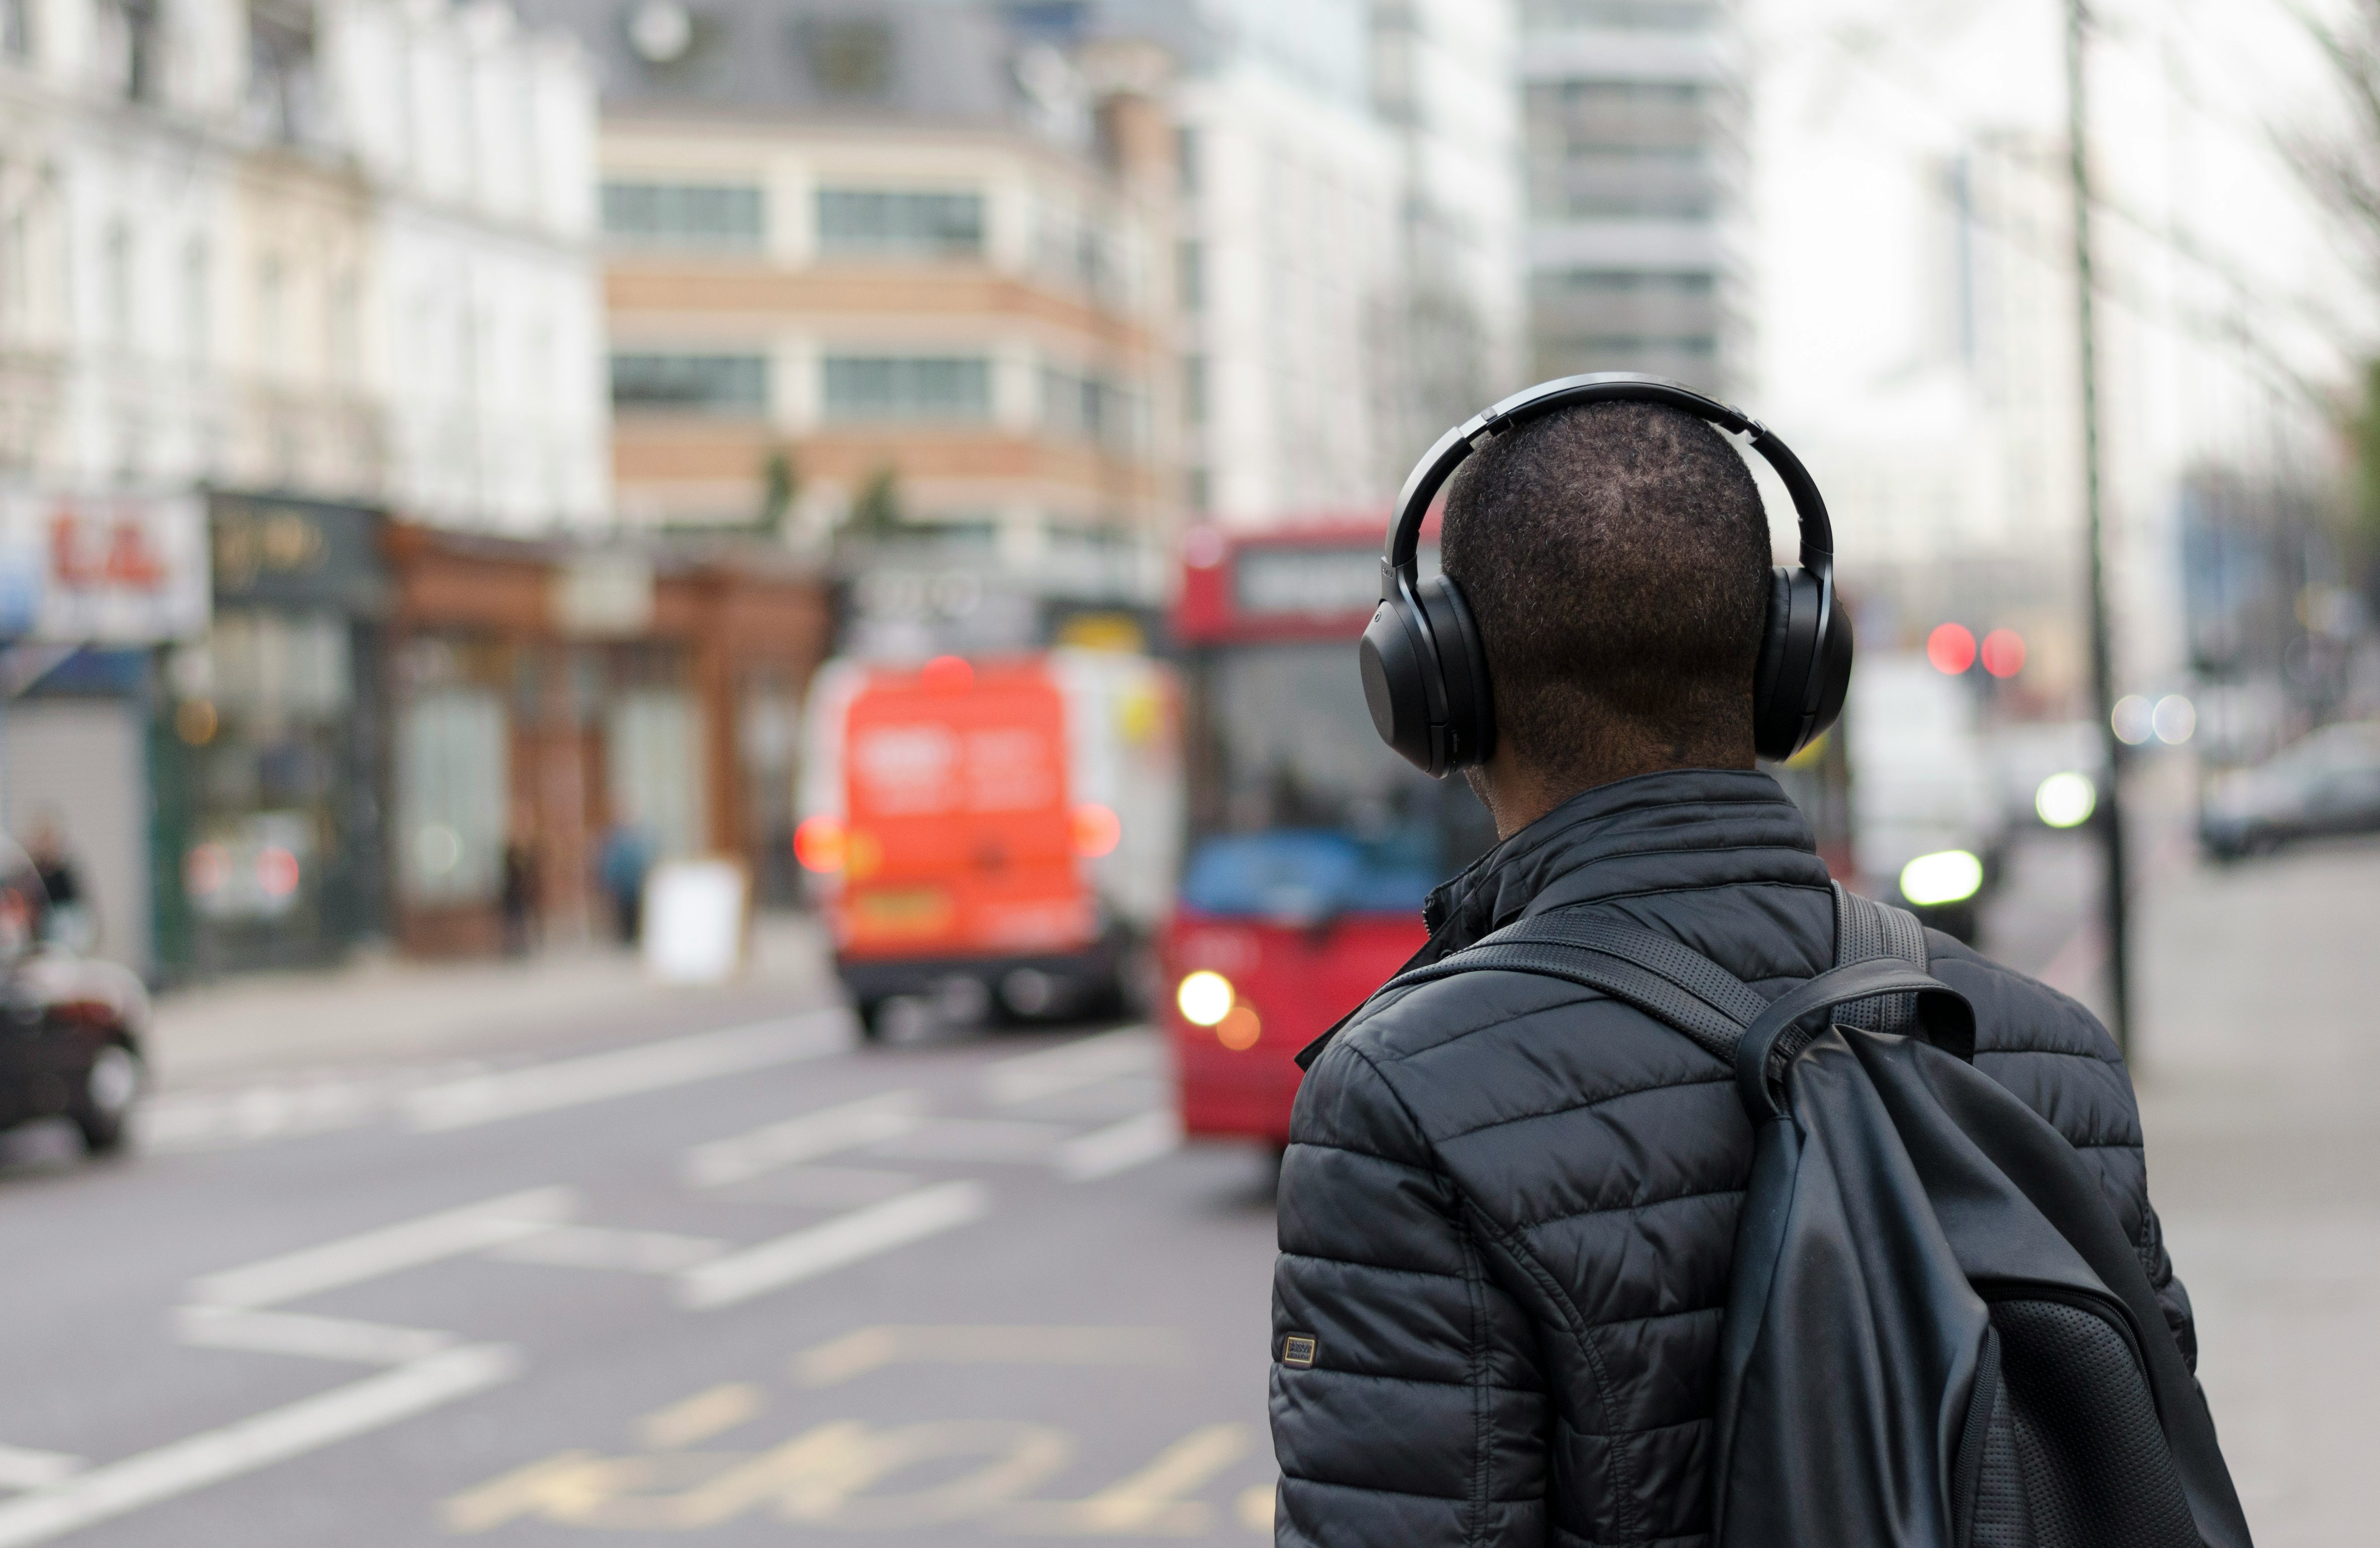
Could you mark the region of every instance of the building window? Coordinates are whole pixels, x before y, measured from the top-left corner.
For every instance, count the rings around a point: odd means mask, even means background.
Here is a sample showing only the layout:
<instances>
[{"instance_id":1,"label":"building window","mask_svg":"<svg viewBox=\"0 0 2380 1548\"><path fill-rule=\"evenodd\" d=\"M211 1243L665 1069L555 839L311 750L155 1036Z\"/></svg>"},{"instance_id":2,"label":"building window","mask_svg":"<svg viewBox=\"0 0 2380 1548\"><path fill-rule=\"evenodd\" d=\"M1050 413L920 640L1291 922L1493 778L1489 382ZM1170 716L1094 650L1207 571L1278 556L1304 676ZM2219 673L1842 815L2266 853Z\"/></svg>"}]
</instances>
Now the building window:
<instances>
[{"instance_id":1,"label":"building window","mask_svg":"<svg viewBox=\"0 0 2380 1548\"><path fill-rule=\"evenodd\" d=\"M1195 354L1183 358L1183 392L1184 419L1191 426L1202 426L1207 422L1208 411L1208 361L1206 356Z\"/></svg>"},{"instance_id":2,"label":"building window","mask_svg":"<svg viewBox=\"0 0 2380 1548\"><path fill-rule=\"evenodd\" d=\"M316 91L315 45L312 7L282 0L249 5L248 23L249 51L249 111L253 127L285 142L298 143L311 129ZM461 100L466 113L470 108L467 80Z\"/></svg>"},{"instance_id":3,"label":"building window","mask_svg":"<svg viewBox=\"0 0 2380 1548\"><path fill-rule=\"evenodd\" d=\"M360 282L353 273L342 274L331 289L325 323L329 369L334 379L343 384L353 384L361 377L361 312Z\"/></svg>"},{"instance_id":4,"label":"building window","mask_svg":"<svg viewBox=\"0 0 2380 1548\"><path fill-rule=\"evenodd\" d=\"M32 54L31 20L32 0L0 0L0 56L21 60L30 58Z\"/></svg>"},{"instance_id":5,"label":"building window","mask_svg":"<svg viewBox=\"0 0 2380 1548\"><path fill-rule=\"evenodd\" d=\"M1699 30L1716 25L1719 19L1718 7L1707 0L1524 0L1524 27L1532 32L1584 29L1673 32Z\"/></svg>"},{"instance_id":6,"label":"building window","mask_svg":"<svg viewBox=\"0 0 2380 1548\"><path fill-rule=\"evenodd\" d=\"M625 352L611 356L612 401L616 409L732 414L759 414L767 408L768 363L764 357L751 355Z\"/></svg>"},{"instance_id":7,"label":"building window","mask_svg":"<svg viewBox=\"0 0 2380 1548\"><path fill-rule=\"evenodd\" d=\"M818 230L820 250L829 253L903 253L937 258L980 254L984 242L984 201L978 193L824 189L818 195Z\"/></svg>"},{"instance_id":8,"label":"building window","mask_svg":"<svg viewBox=\"0 0 2380 1548\"><path fill-rule=\"evenodd\" d=\"M990 363L981 358L832 357L824 361L825 408L828 419L844 421L936 421L949 422L979 422L990 419Z\"/></svg>"},{"instance_id":9,"label":"building window","mask_svg":"<svg viewBox=\"0 0 2380 1548\"><path fill-rule=\"evenodd\" d=\"M1187 313L1204 311L1206 303L1206 280L1203 245L1196 239L1183 239L1177 247L1177 285L1180 308Z\"/></svg>"},{"instance_id":10,"label":"building window","mask_svg":"<svg viewBox=\"0 0 2380 1548\"><path fill-rule=\"evenodd\" d=\"M211 307L211 258L204 239L193 238L186 246L183 255L182 276L185 352L191 365L206 365L212 352Z\"/></svg>"},{"instance_id":11,"label":"building window","mask_svg":"<svg viewBox=\"0 0 2380 1548\"><path fill-rule=\"evenodd\" d=\"M267 257L258 266L256 319L257 364L263 369L277 371L285 365L286 335L284 267L278 258Z\"/></svg>"},{"instance_id":12,"label":"building window","mask_svg":"<svg viewBox=\"0 0 2380 1548\"><path fill-rule=\"evenodd\" d=\"M1042 423L1049 433L1058 437L1087 441L1123 451L1138 445L1141 404L1133 394L1097 375L1082 375L1053 366L1042 369Z\"/></svg>"},{"instance_id":13,"label":"building window","mask_svg":"<svg viewBox=\"0 0 2380 1548\"><path fill-rule=\"evenodd\" d=\"M601 193L604 234L621 242L663 246L749 250L760 247L764 233L762 192L757 187L686 185L620 181L604 183Z\"/></svg>"},{"instance_id":14,"label":"building window","mask_svg":"<svg viewBox=\"0 0 2380 1548\"><path fill-rule=\"evenodd\" d=\"M130 348L135 337L133 262L133 239L128 225L120 219L109 224L104 240L104 296L109 342L117 348Z\"/></svg>"},{"instance_id":15,"label":"building window","mask_svg":"<svg viewBox=\"0 0 2380 1548\"><path fill-rule=\"evenodd\" d=\"M1175 159L1180 191L1185 195L1195 195L1200 189L1202 168L1201 159L1202 142L1199 133L1195 128L1182 127L1175 131Z\"/></svg>"}]
</instances>

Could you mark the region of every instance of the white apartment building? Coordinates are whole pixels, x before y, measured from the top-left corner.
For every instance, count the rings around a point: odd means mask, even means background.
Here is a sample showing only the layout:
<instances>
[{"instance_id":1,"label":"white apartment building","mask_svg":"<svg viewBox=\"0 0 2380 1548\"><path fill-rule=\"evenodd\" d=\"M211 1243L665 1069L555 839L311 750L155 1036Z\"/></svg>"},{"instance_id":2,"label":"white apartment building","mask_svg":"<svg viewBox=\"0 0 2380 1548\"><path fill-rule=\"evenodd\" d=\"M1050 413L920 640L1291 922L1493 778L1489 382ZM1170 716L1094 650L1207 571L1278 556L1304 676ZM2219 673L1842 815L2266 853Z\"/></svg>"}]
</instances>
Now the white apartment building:
<instances>
[{"instance_id":1,"label":"white apartment building","mask_svg":"<svg viewBox=\"0 0 2380 1548\"><path fill-rule=\"evenodd\" d=\"M1371 91L1377 113L1395 141L1402 179L1402 260L1408 294L1404 370L1409 412L1396 435L1417 454L1446 428L1526 383L1527 363L1519 100L1513 86L1518 62L1518 12L1513 0L1372 0Z\"/></svg>"},{"instance_id":2,"label":"white apartment building","mask_svg":"<svg viewBox=\"0 0 2380 1548\"><path fill-rule=\"evenodd\" d=\"M1736 391L1748 371L1748 238L1745 222L1743 53L1733 0L1522 0L1521 85L1525 148L1529 285L1536 375L1546 377L1597 371L1640 371L1720 393Z\"/></svg>"},{"instance_id":3,"label":"white apartment building","mask_svg":"<svg viewBox=\"0 0 2380 1548\"><path fill-rule=\"evenodd\" d=\"M370 0L0 0L0 480L26 489L174 491L200 484L385 505L407 516L463 526L524 530L602 518L609 504L598 280L591 243L594 85L573 44L517 29L503 6Z\"/></svg>"}]
</instances>

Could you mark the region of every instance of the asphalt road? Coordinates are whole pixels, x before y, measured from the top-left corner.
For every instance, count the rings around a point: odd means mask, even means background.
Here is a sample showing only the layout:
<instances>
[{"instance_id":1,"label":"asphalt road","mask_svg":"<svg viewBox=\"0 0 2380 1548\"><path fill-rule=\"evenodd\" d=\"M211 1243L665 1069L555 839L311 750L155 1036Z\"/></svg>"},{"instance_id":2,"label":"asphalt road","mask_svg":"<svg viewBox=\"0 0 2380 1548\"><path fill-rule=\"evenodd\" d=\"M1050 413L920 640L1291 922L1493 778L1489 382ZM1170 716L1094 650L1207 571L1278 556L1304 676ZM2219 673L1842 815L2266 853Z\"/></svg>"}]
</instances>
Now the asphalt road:
<instances>
[{"instance_id":1,"label":"asphalt road","mask_svg":"<svg viewBox=\"0 0 2380 1548\"><path fill-rule=\"evenodd\" d=\"M1269 1162L1253 1152L1176 1146L1157 1041L1133 1027L865 1050L815 984L677 1007L663 1000L535 1021L471 1045L429 1037L413 1058L217 1071L151 1101L140 1154L91 1165L55 1132L0 1142L0 1256L8 1290L0 1340L0 1548L54 1541L152 1548L694 1541L731 1545L808 1537L1021 1544L1141 1537L1251 1543L1269 1533L1271 1465L1263 1418L1272 1232ZM2075 932L2082 857L2058 844L2021 855L1986 921L2016 965L2037 970Z\"/></svg>"},{"instance_id":2,"label":"asphalt road","mask_svg":"<svg viewBox=\"0 0 2380 1548\"><path fill-rule=\"evenodd\" d=\"M1252 1152L1176 1150L1154 1039L1137 1029L858 1050L840 1009L759 1006L734 1026L630 1025L467 1066L348 1070L297 1081L269 1073L157 1100L145 1154L89 1166L38 1134L13 1140L0 1180L0 1251L9 1288L0 1351L0 1548L52 1541L164 1547L621 1541L779 1542L790 1534L1022 1543L1142 1536L1245 1543L1269 1532L1272 1469L1262 1426L1271 1222L1269 1162Z\"/></svg>"}]
</instances>

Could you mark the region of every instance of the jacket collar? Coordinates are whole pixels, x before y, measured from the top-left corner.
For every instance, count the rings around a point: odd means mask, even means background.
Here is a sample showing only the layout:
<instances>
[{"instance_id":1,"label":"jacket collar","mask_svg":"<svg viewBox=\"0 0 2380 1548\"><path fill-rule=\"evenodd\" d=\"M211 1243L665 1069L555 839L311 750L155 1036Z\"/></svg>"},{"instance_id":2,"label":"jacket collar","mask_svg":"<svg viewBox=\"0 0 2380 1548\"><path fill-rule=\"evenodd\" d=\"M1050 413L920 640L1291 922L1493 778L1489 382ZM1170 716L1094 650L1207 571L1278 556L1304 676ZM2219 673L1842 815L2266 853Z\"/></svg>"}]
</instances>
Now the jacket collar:
<instances>
[{"instance_id":1,"label":"jacket collar","mask_svg":"<svg viewBox=\"0 0 2380 1548\"><path fill-rule=\"evenodd\" d=\"M1779 880L1826 886L1827 875L1806 820L1773 777L1758 770L1669 770L1623 779L1575 795L1503 842L1429 896L1424 915L1432 940L1416 964L1462 949L1514 920L1548 910L1651 891L1678 890L1733 881Z\"/></svg>"},{"instance_id":2,"label":"jacket collar","mask_svg":"<svg viewBox=\"0 0 2380 1548\"><path fill-rule=\"evenodd\" d=\"M1825 888L1829 879L1804 816L1771 776L1756 770L1670 770L1620 780L1575 795L1514 835L1429 895L1424 913L1430 938L1398 972L1436 962L1519 919L1557 908L1649 894L1747 883L1775 882ZM1302 1050L1295 1062L1306 1068L1361 1006Z\"/></svg>"}]
</instances>

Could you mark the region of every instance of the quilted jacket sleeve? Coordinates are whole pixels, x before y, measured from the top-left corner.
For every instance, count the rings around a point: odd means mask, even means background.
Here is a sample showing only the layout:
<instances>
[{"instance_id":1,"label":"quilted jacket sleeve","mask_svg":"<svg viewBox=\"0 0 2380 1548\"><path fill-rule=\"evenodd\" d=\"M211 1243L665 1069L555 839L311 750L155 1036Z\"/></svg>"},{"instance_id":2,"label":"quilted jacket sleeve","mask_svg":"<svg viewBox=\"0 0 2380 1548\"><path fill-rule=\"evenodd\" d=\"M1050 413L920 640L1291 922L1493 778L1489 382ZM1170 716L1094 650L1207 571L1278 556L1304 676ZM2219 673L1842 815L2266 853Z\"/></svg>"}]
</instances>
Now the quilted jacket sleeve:
<instances>
[{"instance_id":1,"label":"quilted jacket sleeve","mask_svg":"<svg viewBox=\"0 0 2380 1548\"><path fill-rule=\"evenodd\" d=\"M1269 1409L1281 1481L1276 1517L1277 1542L1285 1548L1351 1548L1536 1545L1544 1543L1548 1413L1529 1322L1485 1273L1455 1188L1438 1167L1417 1122L1379 1069L1344 1035L1317 1063L1301 1090L1281 1180Z\"/></svg>"}]
</instances>

